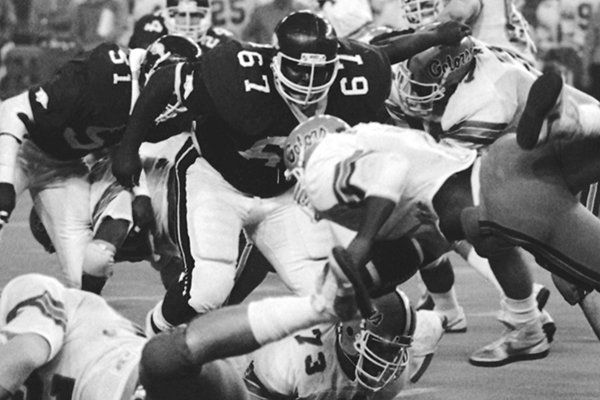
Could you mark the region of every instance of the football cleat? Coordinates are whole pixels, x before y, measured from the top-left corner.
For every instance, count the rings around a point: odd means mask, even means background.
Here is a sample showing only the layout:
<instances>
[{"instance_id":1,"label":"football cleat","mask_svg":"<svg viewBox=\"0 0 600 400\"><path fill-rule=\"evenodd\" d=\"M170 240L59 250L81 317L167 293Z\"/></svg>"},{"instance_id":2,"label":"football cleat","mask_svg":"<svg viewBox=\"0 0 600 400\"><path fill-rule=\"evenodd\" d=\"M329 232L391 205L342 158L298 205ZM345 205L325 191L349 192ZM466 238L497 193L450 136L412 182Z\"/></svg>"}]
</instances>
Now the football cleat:
<instances>
[{"instance_id":1,"label":"football cleat","mask_svg":"<svg viewBox=\"0 0 600 400\"><path fill-rule=\"evenodd\" d=\"M470 363L475 366L494 367L505 365L509 363L520 361L540 359L548 355L550 346L545 333L544 333L540 318L517 327L506 324L506 330L503 336L499 339L474 352L469 359Z\"/></svg>"},{"instance_id":2,"label":"football cleat","mask_svg":"<svg viewBox=\"0 0 600 400\"><path fill-rule=\"evenodd\" d=\"M449 314L445 313L440 313L442 312L435 310L446 317L447 321L445 328L445 333L463 333L467 331L467 322L465 313L463 308L459 307L457 312L451 319Z\"/></svg>"},{"instance_id":3,"label":"football cleat","mask_svg":"<svg viewBox=\"0 0 600 400\"><path fill-rule=\"evenodd\" d=\"M415 308L417 311L424 310L433 310L433 309L435 305L432 297L427 290L419 299Z\"/></svg>"},{"instance_id":4,"label":"football cleat","mask_svg":"<svg viewBox=\"0 0 600 400\"><path fill-rule=\"evenodd\" d=\"M440 341L444 334L447 321L446 317L434 311L426 310L419 310L417 313L417 321L411 348L410 371L410 382L415 383L421 378L429 366L438 347Z\"/></svg>"},{"instance_id":5,"label":"football cleat","mask_svg":"<svg viewBox=\"0 0 600 400\"><path fill-rule=\"evenodd\" d=\"M557 120L560 116L560 96L562 92L563 84L562 78L557 72L549 71L540 76L531 86L523 113L519 121L517 129L517 142L520 147L526 150L531 150L538 144L544 142L547 138L549 127L544 127L544 123L548 118L548 125L552 125L550 121Z\"/></svg>"}]
</instances>

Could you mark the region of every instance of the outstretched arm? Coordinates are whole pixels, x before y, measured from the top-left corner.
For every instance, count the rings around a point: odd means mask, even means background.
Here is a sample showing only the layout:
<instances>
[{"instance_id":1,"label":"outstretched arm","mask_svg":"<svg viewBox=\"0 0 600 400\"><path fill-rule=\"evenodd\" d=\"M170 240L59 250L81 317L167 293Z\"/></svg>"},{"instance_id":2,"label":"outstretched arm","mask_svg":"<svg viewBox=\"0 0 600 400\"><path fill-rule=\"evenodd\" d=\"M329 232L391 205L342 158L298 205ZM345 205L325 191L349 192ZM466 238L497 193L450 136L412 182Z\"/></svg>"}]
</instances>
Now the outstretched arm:
<instances>
[{"instance_id":1,"label":"outstretched arm","mask_svg":"<svg viewBox=\"0 0 600 400\"><path fill-rule=\"evenodd\" d=\"M471 29L467 26L455 21L448 21L439 24L432 29L417 32L398 36L391 39L389 38L381 42L374 42L373 44L381 48L387 55L392 65L403 61L433 46L440 45L451 45L459 43L464 37L471 34Z\"/></svg>"}]
</instances>

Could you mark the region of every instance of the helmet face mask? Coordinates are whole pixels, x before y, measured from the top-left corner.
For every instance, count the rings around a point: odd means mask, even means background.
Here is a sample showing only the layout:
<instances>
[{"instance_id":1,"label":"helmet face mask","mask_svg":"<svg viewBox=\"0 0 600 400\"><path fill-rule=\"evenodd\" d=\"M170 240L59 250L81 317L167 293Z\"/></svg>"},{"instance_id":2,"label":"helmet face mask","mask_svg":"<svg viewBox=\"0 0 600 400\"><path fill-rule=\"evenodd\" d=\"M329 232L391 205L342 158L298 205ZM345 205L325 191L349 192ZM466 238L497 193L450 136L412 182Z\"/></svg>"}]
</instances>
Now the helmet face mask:
<instances>
[{"instance_id":1,"label":"helmet face mask","mask_svg":"<svg viewBox=\"0 0 600 400\"><path fill-rule=\"evenodd\" d=\"M446 103L456 87L473 69L476 50L471 39L467 37L462 40L460 44L453 46L437 46L426 50L401 63L395 77L395 84L399 99L399 106L405 114L427 120L434 120L440 118Z\"/></svg>"},{"instance_id":2,"label":"helmet face mask","mask_svg":"<svg viewBox=\"0 0 600 400\"><path fill-rule=\"evenodd\" d=\"M437 18L443 7L442 0L402 0L402 4L404 12L404 17L411 28L418 29L431 24L437 21Z\"/></svg>"},{"instance_id":3,"label":"helmet face mask","mask_svg":"<svg viewBox=\"0 0 600 400\"><path fill-rule=\"evenodd\" d=\"M203 37L212 25L212 16L210 4L204 5L200 5L200 1L186 0L180 0L176 6L171 6L164 9L162 14L166 25L170 33L182 35L196 41Z\"/></svg>"},{"instance_id":4,"label":"helmet face mask","mask_svg":"<svg viewBox=\"0 0 600 400\"><path fill-rule=\"evenodd\" d=\"M356 379L362 386L373 391L380 390L392 381L398 378L407 366L408 362L408 349L412 340L408 337L397 336L390 340L376 334L371 331L366 327L361 327L360 335L357 339L354 344L359 356L356 366Z\"/></svg>"},{"instance_id":5,"label":"helmet face mask","mask_svg":"<svg viewBox=\"0 0 600 400\"><path fill-rule=\"evenodd\" d=\"M398 378L406 368L409 358L408 354L415 328L416 319L414 311L404 293L397 288L395 291L373 300L377 312L367 319L363 319L359 322L355 321L340 323L337 328L339 349L350 359L354 360L356 381L367 390L374 392L381 390L388 384Z\"/></svg>"},{"instance_id":6,"label":"helmet face mask","mask_svg":"<svg viewBox=\"0 0 600 400\"><path fill-rule=\"evenodd\" d=\"M278 91L283 98L290 102L304 106L317 103L326 97L329 89L335 80L340 66L337 52L338 48L337 37L333 28L327 21L311 12L305 11L300 11L291 14L282 20L275 29L275 41L278 51L272 62L271 67L273 71L275 84Z\"/></svg>"}]
</instances>

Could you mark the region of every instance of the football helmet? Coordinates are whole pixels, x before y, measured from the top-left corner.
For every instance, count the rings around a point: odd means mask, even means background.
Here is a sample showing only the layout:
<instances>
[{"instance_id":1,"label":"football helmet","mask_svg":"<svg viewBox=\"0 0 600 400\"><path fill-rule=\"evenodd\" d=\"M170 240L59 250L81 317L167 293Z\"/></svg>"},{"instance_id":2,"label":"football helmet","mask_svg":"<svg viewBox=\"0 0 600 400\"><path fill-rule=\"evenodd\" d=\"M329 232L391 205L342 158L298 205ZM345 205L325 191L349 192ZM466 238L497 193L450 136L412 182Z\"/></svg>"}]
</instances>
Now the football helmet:
<instances>
[{"instance_id":1,"label":"football helmet","mask_svg":"<svg viewBox=\"0 0 600 400\"><path fill-rule=\"evenodd\" d=\"M212 24L212 17L211 8L209 0L181 0L177 1L169 1L166 8L161 11L165 25L170 33L178 34L186 36L195 41L199 41L202 36L204 36Z\"/></svg>"},{"instance_id":2,"label":"football helmet","mask_svg":"<svg viewBox=\"0 0 600 400\"><path fill-rule=\"evenodd\" d=\"M161 37L152 43L147 49L144 57L141 62L139 80L140 88L142 88L154 72L159 68L180 62L187 61L198 61L202 53L201 49L197 43L185 36L170 34Z\"/></svg>"},{"instance_id":3,"label":"football helmet","mask_svg":"<svg viewBox=\"0 0 600 400\"><path fill-rule=\"evenodd\" d=\"M275 45L278 50L271 65L274 75L275 86L282 97L294 103L304 106L316 103L323 99L327 94L336 77L340 65L338 57L338 42L336 32L329 22L312 12L304 10L292 13L279 22L275 29Z\"/></svg>"},{"instance_id":4,"label":"football helmet","mask_svg":"<svg viewBox=\"0 0 600 400\"><path fill-rule=\"evenodd\" d=\"M339 118L329 115L319 115L310 118L296 127L286 139L284 146L284 162L286 169L286 176L300 178L305 165L313 151L325 136L327 133L338 133L351 128L347 123Z\"/></svg>"},{"instance_id":5,"label":"football helmet","mask_svg":"<svg viewBox=\"0 0 600 400\"><path fill-rule=\"evenodd\" d=\"M425 119L431 119L433 112L434 104L453 91L456 85L466 77L472 70L474 66L476 49L474 43L469 37L465 37L459 44L452 46L435 46L424 51L399 64L399 68L395 77L395 84L399 99L399 105L403 112L408 115Z\"/></svg>"},{"instance_id":6,"label":"football helmet","mask_svg":"<svg viewBox=\"0 0 600 400\"><path fill-rule=\"evenodd\" d=\"M417 29L433 23L437 21L437 18L444 6L443 0L402 0L401 4L404 13L404 17L410 28Z\"/></svg>"},{"instance_id":7,"label":"football helmet","mask_svg":"<svg viewBox=\"0 0 600 400\"><path fill-rule=\"evenodd\" d=\"M340 353L354 364L356 381L365 388L371 391L378 391L400 376L408 364L408 349L411 344L416 325L416 314L407 297L397 286L393 292L373 300L373 304L376 310L368 319L339 323L337 327L337 335L338 357Z\"/></svg>"}]
</instances>

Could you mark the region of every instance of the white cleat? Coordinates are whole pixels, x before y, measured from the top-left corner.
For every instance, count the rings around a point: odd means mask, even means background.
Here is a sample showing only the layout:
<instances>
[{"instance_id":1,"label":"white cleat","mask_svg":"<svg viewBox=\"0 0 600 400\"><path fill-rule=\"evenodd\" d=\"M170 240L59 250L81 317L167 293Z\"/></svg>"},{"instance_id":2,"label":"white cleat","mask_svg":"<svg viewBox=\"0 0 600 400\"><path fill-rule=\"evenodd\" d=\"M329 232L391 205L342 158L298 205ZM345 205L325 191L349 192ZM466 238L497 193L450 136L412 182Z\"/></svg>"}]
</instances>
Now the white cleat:
<instances>
[{"instance_id":1,"label":"white cleat","mask_svg":"<svg viewBox=\"0 0 600 400\"><path fill-rule=\"evenodd\" d=\"M424 375L431 362L445 331L446 318L437 312L429 310L419 310L417 313L416 326L410 351L410 382L415 383Z\"/></svg>"}]
</instances>

